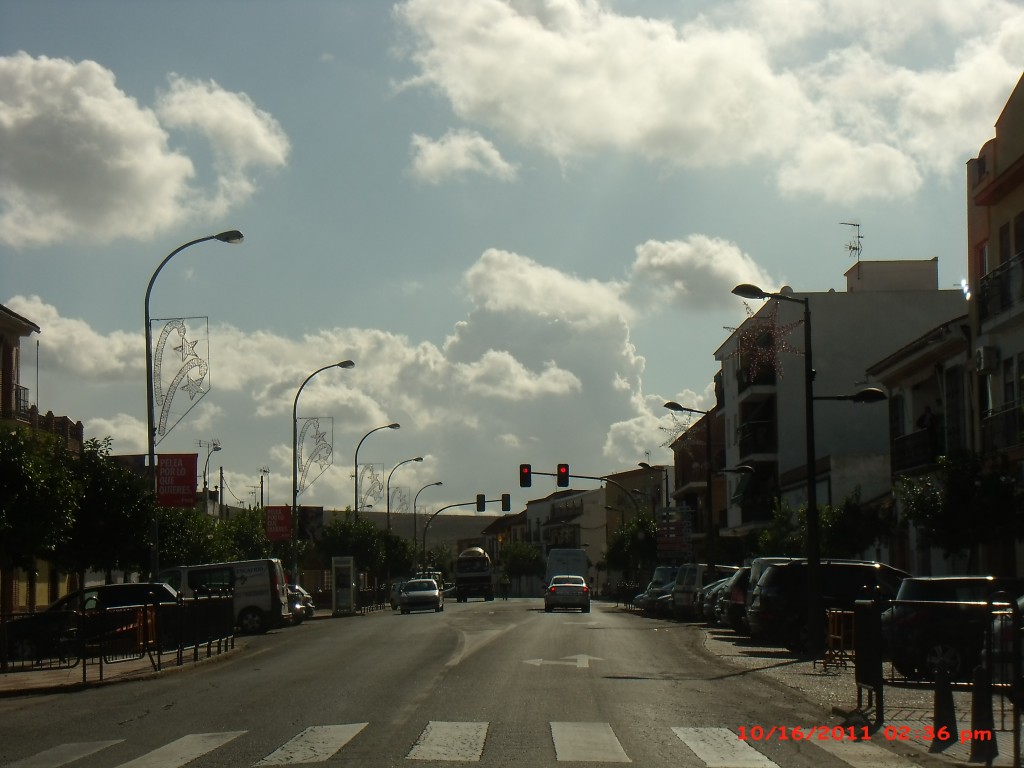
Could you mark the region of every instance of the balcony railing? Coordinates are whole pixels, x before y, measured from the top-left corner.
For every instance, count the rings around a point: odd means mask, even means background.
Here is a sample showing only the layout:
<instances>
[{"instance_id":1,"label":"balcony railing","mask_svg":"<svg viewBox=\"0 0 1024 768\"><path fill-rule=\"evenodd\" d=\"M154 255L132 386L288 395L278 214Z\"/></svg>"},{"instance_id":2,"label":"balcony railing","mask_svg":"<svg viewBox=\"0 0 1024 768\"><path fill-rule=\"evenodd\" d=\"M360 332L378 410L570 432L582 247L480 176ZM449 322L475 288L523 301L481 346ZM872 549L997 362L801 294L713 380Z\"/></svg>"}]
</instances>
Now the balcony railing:
<instances>
[{"instance_id":1,"label":"balcony railing","mask_svg":"<svg viewBox=\"0 0 1024 768\"><path fill-rule=\"evenodd\" d=\"M980 279L979 317L983 322L1024 303L1024 252L1017 254L1004 264L999 266Z\"/></svg>"},{"instance_id":2,"label":"balcony railing","mask_svg":"<svg viewBox=\"0 0 1024 768\"><path fill-rule=\"evenodd\" d=\"M754 386L776 386L776 373L773 367L769 365L762 365L756 367L748 366L741 368L737 371L737 389L738 393L742 393L748 388Z\"/></svg>"},{"instance_id":3,"label":"balcony railing","mask_svg":"<svg viewBox=\"0 0 1024 768\"><path fill-rule=\"evenodd\" d=\"M983 451L997 451L1017 446L1024 444L1024 437L1021 430L1020 403L1012 403L988 412L983 416L981 426Z\"/></svg>"},{"instance_id":4,"label":"balcony railing","mask_svg":"<svg viewBox=\"0 0 1024 768\"><path fill-rule=\"evenodd\" d=\"M935 430L923 429L898 437L893 440L891 451L891 469L893 473L904 472L910 470L934 465L937 458L942 452L941 437Z\"/></svg>"},{"instance_id":5,"label":"balcony railing","mask_svg":"<svg viewBox=\"0 0 1024 768\"><path fill-rule=\"evenodd\" d=\"M741 460L755 454L777 454L777 438L776 421L750 421L741 425L739 429L739 451Z\"/></svg>"}]
</instances>

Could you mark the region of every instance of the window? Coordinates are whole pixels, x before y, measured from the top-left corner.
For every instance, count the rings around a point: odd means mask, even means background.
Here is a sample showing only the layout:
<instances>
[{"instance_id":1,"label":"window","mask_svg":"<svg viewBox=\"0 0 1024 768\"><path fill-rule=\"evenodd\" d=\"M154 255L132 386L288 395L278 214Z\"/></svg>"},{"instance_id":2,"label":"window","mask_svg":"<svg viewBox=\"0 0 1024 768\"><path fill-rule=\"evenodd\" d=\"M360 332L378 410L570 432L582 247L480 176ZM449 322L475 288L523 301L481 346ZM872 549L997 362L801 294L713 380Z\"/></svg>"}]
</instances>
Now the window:
<instances>
[{"instance_id":1,"label":"window","mask_svg":"<svg viewBox=\"0 0 1024 768\"><path fill-rule=\"evenodd\" d=\"M1015 402L1016 398L1015 389L1016 391L1016 383L1014 375L1014 358L1009 356L1003 361L1002 368L1003 390L1003 405L1009 405Z\"/></svg>"},{"instance_id":2,"label":"window","mask_svg":"<svg viewBox=\"0 0 1024 768\"><path fill-rule=\"evenodd\" d=\"M191 570L188 574L188 581L189 587L194 593L205 594L229 591L233 591L234 575L232 567L220 567Z\"/></svg>"}]
</instances>

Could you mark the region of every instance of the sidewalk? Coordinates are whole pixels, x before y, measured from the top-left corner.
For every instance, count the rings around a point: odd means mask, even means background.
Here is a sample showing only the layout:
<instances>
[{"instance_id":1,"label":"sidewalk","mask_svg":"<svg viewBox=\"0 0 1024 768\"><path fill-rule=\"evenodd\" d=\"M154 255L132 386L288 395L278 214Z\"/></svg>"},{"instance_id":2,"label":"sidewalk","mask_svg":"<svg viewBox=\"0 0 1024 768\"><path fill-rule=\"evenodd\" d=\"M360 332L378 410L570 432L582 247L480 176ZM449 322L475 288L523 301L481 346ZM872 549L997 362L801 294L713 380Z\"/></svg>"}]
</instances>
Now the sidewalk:
<instances>
[{"instance_id":1,"label":"sidewalk","mask_svg":"<svg viewBox=\"0 0 1024 768\"><path fill-rule=\"evenodd\" d=\"M706 650L731 663L763 674L800 693L802 697L820 706L826 711L843 719L845 725L854 726L856 734L867 726L874 741L887 741L904 747L906 751L928 754L949 765L985 765L985 753L990 753L994 744L999 753L992 758L992 766L1013 766L1013 707L1003 696L996 694L991 698L995 726L972 723L972 692L964 686L953 686L951 710L946 698L938 709L940 718L936 718L936 694L931 686L888 683L883 688L883 722L876 728L877 711L869 706L868 692L862 694L862 708L858 709L858 693L852 664L825 668L808 660L797 659L783 649L754 644L729 630L714 628L704 628ZM953 736L952 743L934 752L932 736L944 723ZM972 743L980 759L970 763ZM974 742L975 730L979 738Z\"/></svg>"},{"instance_id":2,"label":"sidewalk","mask_svg":"<svg viewBox=\"0 0 1024 768\"><path fill-rule=\"evenodd\" d=\"M241 643L236 642L235 647L226 649L208 656L204 647L196 660L191 650L187 651L180 666L176 664L177 652L167 652L160 654L158 671L154 666L156 655L152 659L148 656L124 661L106 662L102 665L102 679L100 665L96 659L89 659L83 672L82 660L73 667L47 669L21 669L0 674L0 698L24 695L35 695L69 691L130 680L143 680L173 672L192 668L200 664L222 659L241 650Z\"/></svg>"}]
</instances>

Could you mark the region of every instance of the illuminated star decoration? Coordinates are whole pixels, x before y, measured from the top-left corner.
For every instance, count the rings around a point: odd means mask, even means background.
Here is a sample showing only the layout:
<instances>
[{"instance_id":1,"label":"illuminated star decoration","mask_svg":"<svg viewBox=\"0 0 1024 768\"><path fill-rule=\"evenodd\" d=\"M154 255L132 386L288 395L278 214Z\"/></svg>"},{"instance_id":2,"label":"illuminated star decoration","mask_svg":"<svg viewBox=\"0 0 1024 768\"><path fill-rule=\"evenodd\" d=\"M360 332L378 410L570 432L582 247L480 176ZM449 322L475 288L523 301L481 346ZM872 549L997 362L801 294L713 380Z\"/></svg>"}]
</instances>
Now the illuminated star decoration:
<instances>
[{"instance_id":1,"label":"illuminated star decoration","mask_svg":"<svg viewBox=\"0 0 1024 768\"><path fill-rule=\"evenodd\" d=\"M779 356L783 352L802 355L802 350L791 345L787 340L788 335L796 328L804 324L802 319L781 326L777 321L779 301L773 301L770 308L760 316L753 312L748 304L743 303L748 319L740 328L726 328L738 336L738 344L728 357L739 356L741 366L747 365L752 380L763 370L773 370L782 378L783 371Z\"/></svg>"},{"instance_id":2,"label":"illuminated star decoration","mask_svg":"<svg viewBox=\"0 0 1024 768\"><path fill-rule=\"evenodd\" d=\"M304 419L302 427L297 436L296 452L296 459L298 471L297 484L297 495L302 493L309 486L333 463L333 417L312 417ZM308 452L304 450L307 434L312 431L312 448ZM308 478L309 471L314 463L321 469L314 477ZM321 430L321 419L325 422L327 427Z\"/></svg>"},{"instance_id":3,"label":"illuminated star decoration","mask_svg":"<svg viewBox=\"0 0 1024 768\"><path fill-rule=\"evenodd\" d=\"M156 429L157 436L165 436L209 390L209 363L195 350L201 339L191 341L187 338L190 324L206 329L206 338L208 338L208 318L177 318L166 321L156 320L150 322L164 324L160 331L153 354L154 402L160 408ZM179 390L188 394L190 403L182 415L172 413L174 397ZM165 362L172 375L165 386L166 377ZM165 354L172 349L177 355ZM204 347L203 351L208 357L208 347ZM173 361L180 357L180 364Z\"/></svg>"}]
</instances>

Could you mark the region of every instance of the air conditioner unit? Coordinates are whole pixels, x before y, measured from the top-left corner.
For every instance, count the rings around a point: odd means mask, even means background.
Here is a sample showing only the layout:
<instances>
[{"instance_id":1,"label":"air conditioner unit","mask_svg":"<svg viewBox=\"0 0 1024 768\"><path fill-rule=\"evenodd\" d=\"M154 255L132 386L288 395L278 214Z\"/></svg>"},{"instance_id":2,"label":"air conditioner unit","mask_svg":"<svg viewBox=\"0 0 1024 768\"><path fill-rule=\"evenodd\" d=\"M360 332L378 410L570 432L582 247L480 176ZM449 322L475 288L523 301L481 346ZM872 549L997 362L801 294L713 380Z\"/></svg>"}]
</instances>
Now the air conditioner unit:
<instances>
[{"instance_id":1,"label":"air conditioner unit","mask_svg":"<svg viewBox=\"0 0 1024 768\"><path fill-rule=\"evenodd\" d=\"M983 346L975 350L975 367L978 373L990 373L996 370L1000 361L1000 353L998 347L990 346Z\"/></svg>"}]
</instances>

